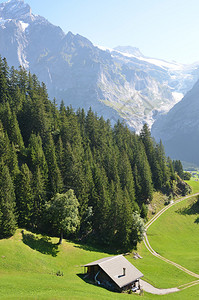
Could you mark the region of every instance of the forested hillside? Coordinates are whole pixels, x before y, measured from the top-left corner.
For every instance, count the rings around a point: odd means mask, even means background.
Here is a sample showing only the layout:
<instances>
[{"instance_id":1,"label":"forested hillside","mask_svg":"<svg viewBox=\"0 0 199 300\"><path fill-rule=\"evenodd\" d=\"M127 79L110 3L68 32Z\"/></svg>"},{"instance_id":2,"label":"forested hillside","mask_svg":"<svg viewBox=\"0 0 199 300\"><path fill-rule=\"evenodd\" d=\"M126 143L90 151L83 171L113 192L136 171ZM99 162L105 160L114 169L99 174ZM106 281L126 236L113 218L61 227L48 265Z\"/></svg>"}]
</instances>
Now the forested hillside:
<instances>
[{"instance_id":1,"label":"forested hillside","mask_svg":"<svg viewBox=\"0 0 199 300\"><path fill-rule=\"evenodd\" d=\"M45 84L40 84L36 76L29 73L22 68L16 70L7 66L6 59L0 59L0 238L10 237L18 226L58 235L65 228L61 219L59 225L57 220L63 215L59 210L57 218L54 210L53 220L49 218L49 212L58 202L64 215L65 204L58 201L62 194L68 193L68 199L76 198L75 202L69 202L68 206L72 207L70 215L64 220L76 219L76 223L64 231L66 235L76 230L75 237L82 239L90 238L106 245L114 245L118 248L133 248L141 238L143 226L143 220L147 213L147 205L152 199L154 190L160 190L169 196L179 192L179 186L182 187L181 193L186 193L186 186L181 184L178 177L174 171L172 161L166 158L162 143L156 144L151 137L148 127L144 125L140 136L129 130L125 124L118 122L112 129L110 122L98 117L91 109L86 113L80 109L75 113L71 107L65 107L63 103L57 108L55 98L53 103L49 100ZM78 206L78 215L75 213Z\"/></svg>"}]
</instances>

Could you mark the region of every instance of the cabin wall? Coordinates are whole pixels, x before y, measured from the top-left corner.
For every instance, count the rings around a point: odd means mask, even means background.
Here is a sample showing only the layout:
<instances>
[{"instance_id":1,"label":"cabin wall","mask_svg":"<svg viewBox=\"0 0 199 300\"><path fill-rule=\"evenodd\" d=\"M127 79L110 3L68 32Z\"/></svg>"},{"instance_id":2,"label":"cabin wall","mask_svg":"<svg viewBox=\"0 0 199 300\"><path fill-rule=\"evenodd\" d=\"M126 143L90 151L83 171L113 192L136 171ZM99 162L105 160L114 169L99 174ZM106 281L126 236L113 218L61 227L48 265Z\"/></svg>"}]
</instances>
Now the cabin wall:
<instances>
[{"instance_id":1,"label":"cabin wall","mask_svg":"<svg viewBox=\"0 0 199 300\"><path fill-rule=\"evenodd\" d=\"M122 287L122 291L126 291L132 289L133 287L137 287L140 288L140 284L139 279L135 281L130 283L131 284L125 285L127 286Z\"/></svg>"},{"instance_id":2,"label":"cabin wall","mask_svg":"<svg viewBox=\"0 0 199 300\"><path fill-rule=\"evenodd\" d=\"M97 281L100 282L100 285L105 287L106 288L110 290L115 291L121 292L121 290L109 276L97 265L93 266L91 266L87 267L87 273L89 274L90 280L91 278L94 282L95 281L95 277L98 272L100 271L100 272L97 277Z\"/></svg>"},{"instance_id":3,"label":"cabin wall","mask_svg":"<svg viewBox=\"0 0 199 300\"><path fill-rule=\"evenodd\" d=\"M121 288L119 288L117 284L99 267L101 266L95 265L93 266L91 266L87 267L87 273L88 273L91 280L97 283L99 282L101 286L102 286L110 290L120 292L129 290L136 286L139 287L139 279L133 282L132 282L125 286ZM97 274L97 279L96 277ZM99 271L99 275L98 273Z\"/></svg>"},{"instance_id":4,"label":"cabin wall","mask_svg":"<svg viewBox=\"0 0 199 300\"><path fill-rule=\"evenodd\" d=\"M87 267L87 273L89 273L91 278L94 279L95 276L98 272L100 268L98 265L94 265L96 266L91 266Z\"/></svg>"}]
</instances>

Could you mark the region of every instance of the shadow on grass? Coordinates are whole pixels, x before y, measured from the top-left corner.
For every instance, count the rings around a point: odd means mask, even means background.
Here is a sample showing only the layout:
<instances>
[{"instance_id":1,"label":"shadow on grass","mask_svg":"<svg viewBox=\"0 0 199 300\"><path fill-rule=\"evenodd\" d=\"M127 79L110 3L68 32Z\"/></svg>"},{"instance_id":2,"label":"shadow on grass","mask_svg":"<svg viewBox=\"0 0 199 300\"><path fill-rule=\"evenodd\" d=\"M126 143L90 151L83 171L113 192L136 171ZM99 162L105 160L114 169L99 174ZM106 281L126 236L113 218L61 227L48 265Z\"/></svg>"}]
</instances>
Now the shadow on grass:
<instances>
[{"instance_id":1,"label":"shadow on grass","mask_svg":"<svg viewBox=\"0 0 199 300\"><path fill-rule=\"evenodd\" d=\"M75 275L79 276L78 277L86 283L91 284L97 286L99 285L96 285L94 281L90 279L87 273L80 273Z\"/></svg>"},{"instance_id":2,"label":"shadow on grass","mask_svg":"<svg viewBox=\"0 0 199 300\"><path fill-rule=\"evenodd\" d=\"M179 209L176 211L178 214L185 215L195 215L199 214L199 195L197 198L197 201L187 207ZM199 217L197 217L195 221L194 222L194 223L199 224Z\"/></svg>"},{"instance_id":3,"label":"shadow on grass","mask_svg":"<svg viewBox=\"0 0 199 300\"><path fill-rule=\"evenodd\" d=\"M31 248L40 252L43 254L51 255L54 257L56 257L59 251L58 249L58 245L51 242L49 237L45 236L44 236L41 238L36 237L34 234L27 234L23 232L22 233L22 239L23 243L27 245Z\"/></svg>"},{"instance_id":4,"label":"shadow on grass","mask_svg":"<svg viewBox=\"0 0 199 300\"><path fill-rule=\"evenodd\" d=\"M199 224L199 217L195 219L197 220L194 221L194 223Z\"/></svg>"},{"instance_id":5,"label":"shadow on grass","mask_svg":"<svg viewBox=\"0 0 199 300\"><path fill-rule=\"evenodd\" d=\"M96 252L101 252L106 253L112 255L117 255L121 253L120 251L116 251L115 249L105 248L104 248L99 245L83 244L79 244L74 246L76 248L82 249L87 251Z\"/></svg>"},{"instance_id":6,"label":"shadow on grass","mask_svg":"<svg viewBox=\"0 0 199 300\"><path fill-rule=\"evenodd\" d=\"M91 280L89 275L87 274L89 273L78 273L80 274L76 274L79 278L85 282L93 285L98 286L94 281L95 280Z\"/></svg>"}]
</instances>

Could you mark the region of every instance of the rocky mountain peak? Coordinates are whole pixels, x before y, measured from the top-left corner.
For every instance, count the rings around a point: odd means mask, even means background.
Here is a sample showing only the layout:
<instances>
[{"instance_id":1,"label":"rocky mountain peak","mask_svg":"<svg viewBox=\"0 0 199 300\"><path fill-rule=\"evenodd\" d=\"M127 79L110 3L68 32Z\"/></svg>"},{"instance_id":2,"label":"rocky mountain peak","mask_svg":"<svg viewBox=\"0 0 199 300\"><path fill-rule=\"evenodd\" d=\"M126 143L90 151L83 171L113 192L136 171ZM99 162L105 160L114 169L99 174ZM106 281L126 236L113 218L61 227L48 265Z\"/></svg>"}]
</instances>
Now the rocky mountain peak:
<instances>
[{"instance_id":1,"label":"rocky mountain peak","mask_svg":"<svg viewBox=\"0 0 199 300\"><path fill-rule=\"evenodd\" d=\"M82 106L86 111L90 107L100 115L110 119L113 124L118 118L125 119L128 125L138 132L142 127L143 123L147 123L151 126L158 115L166 112L178 101L182 98L183 94L192 87L193 83L198 79L199 69L195 70L197 66L185 67L159 60L145 57L138 48L129 46L118 46L115 50L94 46L91 41L81 35L70 32L66 35L59 26L55 26L42 16L32 14L30 6L22 0L10 0L0 4L0 55L7 58L8 64L16 67L20 65L38 76L39 80L45 82L51 99L56 98L58 102L63 99L66 105L72 104L75 110Z\"/></svg>"},{"instance_id":2,"label":"rocky mountain peak","mask_svg":"<svg viewBox=\"0 0 199 300\"><path fill-rule=\"evenodd\" d=\"M140 48L129 46L118 46L114 48L114 50L124 53L136 56L137 57L144 57L144 56L139 49Z\"/></svg>"},{"instance_id":3,"label":"rocky mountain peak","mask_svg":"<svg viewBox=\"0 0 199 300\"><path fill-rule=\"evenodd\" d=\"M25 3L24 4L24 0L11 0L0 4L0 18L5 19L3 20L12 19L25 21L32 20L33 17L31 9L29 5Z\"/></svg>"}]
</instances>

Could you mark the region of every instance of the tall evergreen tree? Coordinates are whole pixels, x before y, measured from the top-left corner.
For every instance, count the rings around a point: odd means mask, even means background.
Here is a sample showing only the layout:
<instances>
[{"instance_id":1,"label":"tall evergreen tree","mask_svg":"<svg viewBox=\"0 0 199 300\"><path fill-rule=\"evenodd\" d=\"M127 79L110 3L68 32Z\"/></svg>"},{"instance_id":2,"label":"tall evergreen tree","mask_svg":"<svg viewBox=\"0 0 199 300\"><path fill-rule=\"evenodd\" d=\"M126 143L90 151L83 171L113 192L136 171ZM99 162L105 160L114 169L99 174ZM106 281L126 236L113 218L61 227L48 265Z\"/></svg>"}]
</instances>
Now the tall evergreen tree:
<instances>
[{"instance_id":1,"label":"tall evergreen tree","mask_svg":"<svg viewBox=\"0 0 199 300\"><path fill-rule=\"evenodd\" d=\"M62 192L63 188L63 182L59 168L57 162L56 154L54 142L51 134L50 133L46 136L45 147L45 157L47 162L48 168L48 179L49 195L46 196L50 197L58 193Z\"/></svg>"},{"instance_id":2,"label":"tall evergreen tree","mask_svg":"<svg viewBox=\"0 0 199 300\"><path fill-rule=\"evenodd\" d=\"M36 227L42 229L41 227L43 222L42 221L42 217L44 216L45 210L45 206L47 198L46 197L46 182L41 171L39 167L37 167L37 168L33 174L32 187L33 200L32 207L31 218L31 222L35 228Z\"/></svg>"},{"instance_id":3,"label":"tall evergreen tree","mask_svg":"<svg viewBox=\"0 0 199 300\"><path fill-rule=\"evenodd\" d=\"M110 215L110 197L109 192L108 179L107 177L104 169L98 165L95 165L93 171L93 178L95 186L95 190L93 194L93 204L92 202L93 210L93 227L94 231L98 233L101 240L102 240L106 243L107 243L109 239L107 230L109 222L108 222Z\"/></svg>"},{"instance_id":4,"label":"tall evergreen tree","mask_svg":"<svg viewBox=\"0 0 199 300\"><path fill-rule=\"evenodd\" d=\"M14 143L15 146L22 150L24 147L23 139L21 133L16 115L15 113L11 111L9 102L8 102L2 107L2 111L0 115L2 116L1 118L3 123L4 129L7 131L10 141Z\"/></svg>"},{"instance_id":5,"label":"tall evergreen tree","mask_svg":"<svg viewBox=\"0 0 199 300\"><path fill-rule=\"evenodd\" d=\"M16 193L17 197L18 220L19 225L23 227L28 227L32 226L31 220L32 216L33 208L33 201L32 180L32 174L29 169L27 165L28 164L23 164L21 168L21 171L17 179Z\"/></svg>"},{"instance_id":6,"label":"tall evergreen tree","mask_svg":"<svg viewBox=\"0 0 199 300\"><path fill-rule=\"evenodd\" d=\"M184 174L183 169L183 168L182 164L180 160L174 160L173 163L174 171L178 174L181 179L183 179Z\"/></svg>"},{"instance_id":7,"label":"tall evergreen tree","mask_svg":"<svg viewBox=\"0 0 199 300\"><path fill-rule=\"evenodd\" d=\"M6 103L8 100L8 85L7 80L5 75L4 64L1 57L0 58L0 103Z\"/></svg>"},{"instance_id":8,"label":"tall evergreen tree","mask_svg":"<svg viewBox=\"0 0 199 300\"><path fill-rule=\"evenodd\" d=\"M134 180L131 165L126 152L124 151L122 151L120 155L120 162L119 166L120 170L119 169L120 179L121 185L123 190L127 190L132 203L135 199L135 193Z\"/></svg>"},{"instance_id":9,"label":"tall evergreen tree","mask_svg":"<svg viewBox=\"0 0 199 300\"><path fill-rule=\"evenodd\" d=\"M29 160L32 172L34 172L38 170L38 168L39 168L44 181L47 181L48 173L48 168L45 156L44 154L42 140L39 134L35 135L36 134L31 134L29 142L28 150L29 154Z\"/></svg>"},{"instance_id":10,"label":"tall evergreen tree","mask_svg":"<svg viewBox=\"0 0 199 300\"><path fill-rule=\"evenodd\" d=\"M8 167L1 161L0 164L0 238L4 238L9 237L13 235L16 229L16 225L15 204L15 196L14 187L9 171Z\"/></svg>"}]
</instances>

